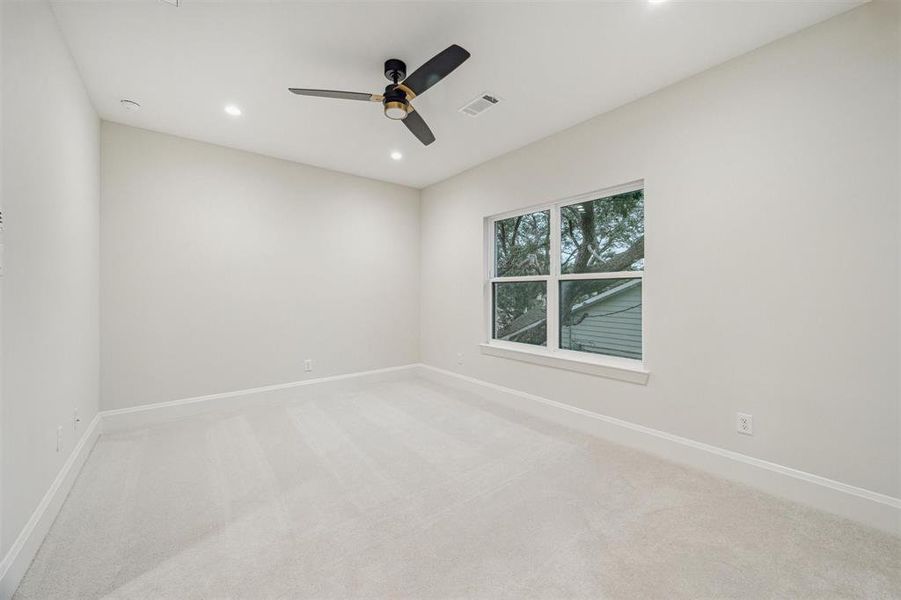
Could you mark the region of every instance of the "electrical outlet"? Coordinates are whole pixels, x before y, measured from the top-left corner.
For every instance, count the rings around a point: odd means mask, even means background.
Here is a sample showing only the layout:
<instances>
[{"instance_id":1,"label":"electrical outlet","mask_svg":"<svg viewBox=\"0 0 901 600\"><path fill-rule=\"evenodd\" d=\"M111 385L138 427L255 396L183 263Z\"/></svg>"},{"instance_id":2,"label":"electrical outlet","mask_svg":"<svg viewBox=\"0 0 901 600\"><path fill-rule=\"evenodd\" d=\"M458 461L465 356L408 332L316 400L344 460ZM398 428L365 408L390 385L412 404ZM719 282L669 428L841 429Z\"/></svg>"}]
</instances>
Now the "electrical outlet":
<instances>
[{"instance_id":1,"label":"electrical outlet","mask_svg":"<svg viewBox=\"0 0 901 600\"><path fill-rule=\"evenodd\" d=\"M77 409L74 410L73 419L73 430L76 434L77 433L79 428L80 420Z\"/></svg>"},{"instance_id":2,"label":"electrical outlet","mask_svg":"<svg viewBox=\"0 0 901 600\"><path fill-rule=\"evenodd\" d=\"M458 352L456 356L457 361L457 365L463 365L464 363L464 353L460 352Z\"/></svg>"},{"instance_id":3,"label":"electrical outlet","mask_svg":"<svg viewBox=\"0 0 901 600\"><path fill-rule=\"evenodd\" d=\"M736 429L738 433L746 435L753 435L753 419L752 415L744 413L736 413Z\"/></svg>"},{"instance_id":4,"label":"electrical outlet","mask_svg":"<svg viewBox=\"0 0 901 600\"><path fill-rule=\"evenodd\" d=\"M60 452L62 448L62 444L63 428L62 426L58 426L57 430L56 441L56 453Z\"/></svg>"},{"instance_id":5,"label":"electrical outlet","mask_svg":"<svg viewBox=\"0 0 901 600\"><path fill-rule=\"evenodd\" d=\"M312 359L305 359L304 362L304 370L307 372L311 372L313 368L313 366Z\"/></svg>"}]
</instances>

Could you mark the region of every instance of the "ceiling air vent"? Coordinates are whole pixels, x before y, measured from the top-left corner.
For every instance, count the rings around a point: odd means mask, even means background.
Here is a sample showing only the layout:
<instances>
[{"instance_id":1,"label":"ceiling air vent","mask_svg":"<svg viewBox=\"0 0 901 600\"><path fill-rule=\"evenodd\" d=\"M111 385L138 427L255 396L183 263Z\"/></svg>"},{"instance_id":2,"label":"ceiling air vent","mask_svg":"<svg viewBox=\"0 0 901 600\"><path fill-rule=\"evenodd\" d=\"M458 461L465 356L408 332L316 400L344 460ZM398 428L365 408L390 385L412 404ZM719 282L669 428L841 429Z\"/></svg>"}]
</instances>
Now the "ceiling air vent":
<instances>
[{"instance_id":1,"label":"ceiling air vent","mask_svg":"<svg viewBox=\"0 0 901 600\"><path fill-rule=\"evenodd\" d=\"M481 94L471 101L459 109L459 111L473 117L478 116L500 102L501 98L489 92L486 92Z\"/></svg>"}]
</instances>

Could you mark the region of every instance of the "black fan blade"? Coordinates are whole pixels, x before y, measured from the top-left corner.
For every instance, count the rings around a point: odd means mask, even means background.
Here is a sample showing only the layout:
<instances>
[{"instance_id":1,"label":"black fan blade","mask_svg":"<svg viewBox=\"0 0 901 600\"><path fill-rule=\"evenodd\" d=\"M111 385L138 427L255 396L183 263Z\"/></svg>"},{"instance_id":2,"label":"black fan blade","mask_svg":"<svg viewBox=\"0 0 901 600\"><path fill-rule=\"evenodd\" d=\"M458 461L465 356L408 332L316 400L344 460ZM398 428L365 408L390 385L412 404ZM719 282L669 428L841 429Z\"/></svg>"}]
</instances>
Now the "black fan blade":
<instances>
[{"instance_id":1,"label":"black fan blade","mask_svg":"<svg viewBox=\"0 0 901 600\"><path fill-rule=\"evenodd\" d=\"M416 95L420 95L448 75L470 57L470 53L458 45L454 44L426 62L405 79L402 83Z\"/></svg>"},{"instance_id":2,"label":"black fan blade","mask_svg":"<svg viewBox=\"0 0 901 600\"><path fill-rule=\"evenodd\" d=\"M406 127L426 146L435 141L435 137L431 130L419 114L419 113L414 110L409 112L403 122Z\"/></svg>"},{"instance_id":3,"label":"black fan blade","mask_svg":"<svg viewBox=\"0 0 901 600\"><path fill-rule=\"evenodd\" d=\"M378 102L382 100L382 95L344 91L315 89L289 88L289 91L298 95L340 99Z\"/></svg>"}]
</instances>

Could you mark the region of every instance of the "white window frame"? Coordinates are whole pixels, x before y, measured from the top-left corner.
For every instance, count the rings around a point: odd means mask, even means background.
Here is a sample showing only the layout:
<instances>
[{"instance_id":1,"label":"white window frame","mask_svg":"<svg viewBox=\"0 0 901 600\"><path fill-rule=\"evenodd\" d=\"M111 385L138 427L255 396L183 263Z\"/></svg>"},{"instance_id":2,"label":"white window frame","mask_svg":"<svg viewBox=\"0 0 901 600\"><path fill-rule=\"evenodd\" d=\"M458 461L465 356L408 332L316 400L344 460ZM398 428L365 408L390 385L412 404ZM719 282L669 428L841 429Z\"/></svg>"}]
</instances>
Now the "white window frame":
<instances>
[{"instance_id":1,"label":"white window frame","mask_svg":"<svg viewBox=\"0 0 901 600\"><path fill-rule=\"evenodd\" d=\"M482 354L511 359L637 383L646 384L650 373L647 368L645 300L642 288L642 360L633 359L559 348L559 289L561 281L574 280L618 279L626 278L644 280L646 267L641 271L561 274L561 241L560 234L561 208L575 203L603 198L646 188L644 180L637 180L623 185L597 190L548 203L518 209L485 217L484 222L485 264L484 307L484 321L485 341L480 345ZM509 276L497 277L495 271L495 223L512 217L549 210L549 274L533 276ZM511 283L543 280L546 284L547 326L547 346L541 346L495 339L493 329L493 289L495 283Z\"/></svg>"}]
</instances>

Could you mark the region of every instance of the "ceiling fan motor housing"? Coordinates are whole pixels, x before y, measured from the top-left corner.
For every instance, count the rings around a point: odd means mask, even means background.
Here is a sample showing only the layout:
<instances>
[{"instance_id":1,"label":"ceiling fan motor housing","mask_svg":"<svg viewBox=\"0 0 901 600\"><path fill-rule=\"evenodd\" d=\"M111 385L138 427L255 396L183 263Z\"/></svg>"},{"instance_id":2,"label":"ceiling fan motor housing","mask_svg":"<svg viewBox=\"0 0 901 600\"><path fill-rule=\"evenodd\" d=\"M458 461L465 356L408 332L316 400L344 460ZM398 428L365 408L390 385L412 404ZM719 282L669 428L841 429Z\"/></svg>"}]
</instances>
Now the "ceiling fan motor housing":
<instances>
[{"instance_id":1,"label":"ceiling fan motor housing","mask_svg":"<svg viewBox=\"0 0 901 600\"><path fill-rule=\"evenodd\" d=\"M385 88L384 98L383 102L385 115L389 118L395 120L401 120L406 117L408 110L408 102L405 93L392 84Z\"/></svg>"},{"instance_id":2,"label":"ceiling fan motor housing","mask_svg":"<svg viewBox=\"0 0 901 600\"><path fill-rule=\"evenodd\" d=\"M385 60L385 67L384 71L385 77L394 83L397 83L406 78L406 66L404 62L398 59L392 59Z\"/></svg>"}]
</instances>

